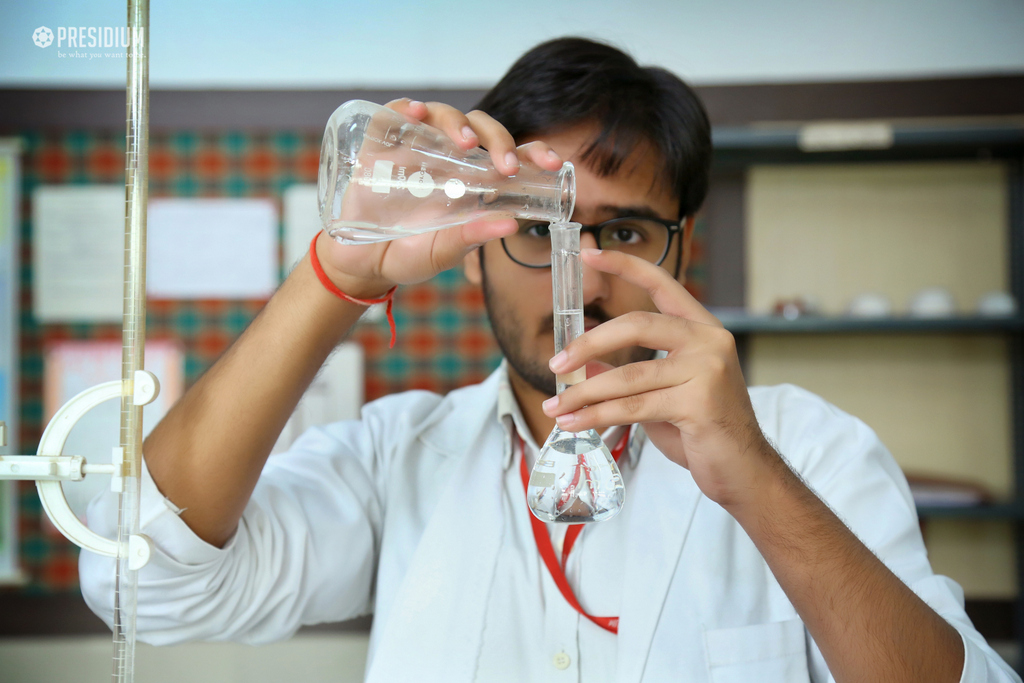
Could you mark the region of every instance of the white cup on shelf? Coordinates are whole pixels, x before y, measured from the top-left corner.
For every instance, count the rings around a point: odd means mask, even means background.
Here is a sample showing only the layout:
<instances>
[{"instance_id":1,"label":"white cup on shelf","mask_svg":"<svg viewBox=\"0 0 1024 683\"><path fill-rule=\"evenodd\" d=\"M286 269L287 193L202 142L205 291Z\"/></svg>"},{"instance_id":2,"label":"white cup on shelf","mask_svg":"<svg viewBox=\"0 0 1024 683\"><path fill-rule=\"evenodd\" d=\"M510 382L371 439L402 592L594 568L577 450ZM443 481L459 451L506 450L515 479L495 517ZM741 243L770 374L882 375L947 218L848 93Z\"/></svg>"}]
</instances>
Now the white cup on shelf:
<instances>
[{"instance_id":1,"label":"white cup on shelf","mask_svg":"<svg viewBox=\"0 0 1024 683\"><path fill-rule=\"evenodd\" d=\"M866 292L858 295L851 301L847 308L847 316L859 318L883 318L891 316L893 308L891 300L884 294L872 292Z\"/></svg>"},{"instance_id":2,"label":"white cup on shelf","mask_svg":"<svg viewBox=\"0 0 1024 683\"><path fill-rule=\"evenodd\" d=\"M986 293L979 298L976 305L976 311L978 315L985 317L1013 317L1017 312L1017 303L1015 299L1011 294L1001 291L992 291Z\"/></svg>"},{"instance_id":3,"label":"white cup on shelf","mask_svg":"<svg viewBox=\"0 0 1024 683\"><path fill-rule=\"evenodd\" d=\"M950 291L942 287L929 287L921 290L911 299L908 310L909 316L917 318L948 318L956 315L956 305L954 297Z\"/></svg>"}]
</instances>

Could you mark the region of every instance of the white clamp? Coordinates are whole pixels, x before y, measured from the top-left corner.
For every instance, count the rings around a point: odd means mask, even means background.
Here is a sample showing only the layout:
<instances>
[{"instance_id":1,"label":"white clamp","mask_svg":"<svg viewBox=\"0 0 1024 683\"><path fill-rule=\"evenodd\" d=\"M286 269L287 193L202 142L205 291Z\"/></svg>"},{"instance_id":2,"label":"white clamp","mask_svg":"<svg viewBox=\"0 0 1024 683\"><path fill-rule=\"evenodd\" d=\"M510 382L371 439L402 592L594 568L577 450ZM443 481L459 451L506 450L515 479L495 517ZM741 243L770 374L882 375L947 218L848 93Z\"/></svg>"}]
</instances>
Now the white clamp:
<instances>
[{"instance_id":1,"label":"white clamp","mask_svg":"<svg viewBox=\"0 0 1024 683\"><path fill-rule=\"evenodd\" d=\"M122 448L115 448L112 465L88 465L81 456L63 456L62 452L69 434L79 419L91 409L108 400L119 399L130 390L135 405L145 405L152 402L159 394L159 382L153 374L147 371L137 371L130 386L125 387L120 380L103 383L81 392L61 407L50 421L41 437L36 456L0 456L0 479L34 479L44 510L61 533L83 549L113 557L119 557L117 541L98 535L83 524L70 508L61 485L61 480L80 480L86 473L107 473L112 475L111 488L115 491L123 491L125 472ZM130 569L137 570L146 564L152 555L153 545L151 540L142 534L128 536L126 555Z\"/></svg>"},{"instance_id":2,"label":"white clamp","mask_svg":"<svg viewBox=\"0 0 1024 683\"><path fill-rule=\"evenodd\" d=\"M80 481L83 477L84 458L80 456L0 456L0 479L48 480L53 481Z\"/></svg>"}]
</instances>

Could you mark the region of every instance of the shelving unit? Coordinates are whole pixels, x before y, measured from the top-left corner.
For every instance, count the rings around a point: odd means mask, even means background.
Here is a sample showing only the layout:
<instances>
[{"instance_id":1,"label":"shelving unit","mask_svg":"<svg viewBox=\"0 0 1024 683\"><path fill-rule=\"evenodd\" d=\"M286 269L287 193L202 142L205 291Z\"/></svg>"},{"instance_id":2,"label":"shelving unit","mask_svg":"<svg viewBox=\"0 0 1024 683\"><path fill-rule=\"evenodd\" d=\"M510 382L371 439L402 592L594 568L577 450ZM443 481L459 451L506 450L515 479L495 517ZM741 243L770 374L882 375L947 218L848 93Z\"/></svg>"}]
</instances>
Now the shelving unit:
<instances>
[{"instance_id":1,"label":"shelving unit","mask_svg":"<svg viewBox=\"0 0 1024 683\"><path fill-rule=\"evenodd\" d=\"M963 317L936 319L895 317L889 318L868 318L804 316L792 320L777 316L759 316L724 312L716 313L727 329L736 334L797 334L878 333L1019 333L1024 332L1024 317L989 318L979 317Z\"/></svg>"},{"instance_id":2,"label":"shelving unit","mask_svg":"<svg viewBox=\"0 0 1024 683\"><path fill-rule=\"evenodd\" d=\"M918 506L918 515L923 519L982 519L1005 520L1019 520L1024 521L1024 507L1019 503L1013 503L956 507Z\"/></svg>"},{"instance_id":3,"label":"shelving unit","mask_svg":"<svg viewBox=\"0 0 1024 683\"><path fill-rule=\"evenodd\" d=\"M997 160L1006 165L1009 185L1008 249L1009 289L1020 306L1024 306L1024 119L977 120L926 120L879 122L852 122L834 127L840 132L850 132L854 143L842 148L808 150L807 126L820 124L774 124L716 128L713 134L715 153L713 171L722 175L737 174L756 164L841 164L901 161L942 161ZM974 507L918 507L921 519L1001 520L1013 522L1017 558L1016 577L1019 594L1016 605L1015 624L1020 651L1024 657L1024 455L1024 312L1007 318L959 317L944 319L922 319L902 317L870 319L818 316L804 316L790 321L780 316L752 315L731 308L716 312L727 328L735 334L742 359L754 335L932 334L955 335L1004 335L1007 340L1010 364L1012 447L1014 489L1013 500ZM859 133L864 144L855 144Z\"/></svg>"},{"instance_id":4,"label":"shelving unit","mask_svg":"<svg viewBox=\"0 0 1024 683\"><path fill-rule=\"evenodd\" d=\"M937 121L878 122L891 130L891 146L858 149L853 142L846 148L809 150L801 149L802 134L810 124L771 124L741 127L716 127L712 135L715 154L715 169L741 168L756 163L788 164L793 163L829 163L862 161L931 160L1002 159L1020 162L1024 145L1024 118L1017 120L963 121L949 122ZM872 123L852 122L846 127L851 130L872 125Z\"/></svg>"}]
</instances>

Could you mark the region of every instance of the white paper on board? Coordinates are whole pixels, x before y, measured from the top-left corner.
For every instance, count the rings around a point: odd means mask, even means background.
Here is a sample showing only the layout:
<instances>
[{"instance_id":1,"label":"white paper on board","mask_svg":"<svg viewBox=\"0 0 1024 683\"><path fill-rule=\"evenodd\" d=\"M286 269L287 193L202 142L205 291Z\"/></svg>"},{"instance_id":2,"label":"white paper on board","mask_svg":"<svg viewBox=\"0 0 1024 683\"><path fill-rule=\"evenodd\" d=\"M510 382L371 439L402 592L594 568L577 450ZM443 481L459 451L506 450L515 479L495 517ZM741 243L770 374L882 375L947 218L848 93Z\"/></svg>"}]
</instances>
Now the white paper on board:
<instances>
[{"instance_id":1,"label":"white paper on board","mask_svg":"<svg viewBox=\"0 0 1024 683\"><path fill-rule=\"evenodd\" d=\"M0 422L5 423L0 429L0 455L20 454L17 389L18 385L19 293L19 241L21 189L19 161L21 146L17 138L0 138ZM19 523L19 481L0 481L0 584L19 583L25 578L20 570L18 533Z\"/></svg>"},{"instance_id":2,"label":"white paper on board","mask_svg":"<svg viewBox=\"0 0 1024 683\"><path fill-rule=\"evenodd\" d=\"M296 184L288 187L283 194L284 234L284 266L283 275L285 278L305 255L313 238L323 227L318 211L317 184ZM386 305L380 304L369 307L363 317L368 320L378 320L384 317Z\"/></svg>"},{"instance_id":3,"label":"white paper on board","mask_svg":"<svg viewBox=\"0 0 1024 683\"><path fill-rule=\"evenodd\" d=\"M0 481L0 584L10 581L15 581L19 579L17 534L18 510L18 483L14 481ZM14 425L7 403L8 378L4 369L0 366L0 420ZM17 445L8 430L6 434L7 448L0 446L0 453L18 453Z\"/></svg>"},{"instance_id":4,"label":"white paper on board","mask_svg":"<svg viewBox=\"0 0 1024 683\"><path fill-rule=\"evenodd\" d=\"M149 204L148 229L147 295L160 299L267 299L273 293L278 281L278 215L274 203L268 199L205 198L201 199L152 199Z\"/></svg>"},{"instance_id":5,"label":"white paper on board","mask_svg":"<svg viewBox=\"0 0 1024 683\"><path fill-rule=\"evenodd\" d=\"M33 312L39 322L119 322L122 318L125 195L123 186L39 186L34 190L32 201L33 233Z\"/></svg>"},{"instance_id":6,"label":"white paper on board","mask_svg":"<svg viewBox=\"0 0 1024 683\"><path fill-rule=\"evenodd\" d=\"M362 346L354 342L347 342L338 346L325 363L306 391L276 442L272 453L284 452L305 431L311 427L359 417L364 397L364 359Z\"/></svg>"},{"instance_id":7,"label":"white paper on board","mask_svg":"<svg viewBox=\"0 0 1024 683\"><path fill-rule=\"evenodd\" d=\"M284 271L285 277L302 258L308 249L313 236L323 229L318 210L317 188L316 184L296 184L288 187L283 194L284 232Z\"/></svg>"}]
</instances>

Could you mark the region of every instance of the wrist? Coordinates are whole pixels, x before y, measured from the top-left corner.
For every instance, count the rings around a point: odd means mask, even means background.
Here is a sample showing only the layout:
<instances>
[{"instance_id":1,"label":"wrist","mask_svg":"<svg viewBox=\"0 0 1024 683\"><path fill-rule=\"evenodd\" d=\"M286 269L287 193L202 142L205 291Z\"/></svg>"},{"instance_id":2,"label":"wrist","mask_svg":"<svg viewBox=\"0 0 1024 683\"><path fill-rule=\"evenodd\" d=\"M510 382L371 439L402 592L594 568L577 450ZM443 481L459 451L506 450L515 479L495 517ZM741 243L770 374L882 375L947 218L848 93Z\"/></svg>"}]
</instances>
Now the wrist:
<instances>
[{"instance_id":1,"label":"wrist","mask_svg":"<svg viewBox=\"0 0 1024 683\"><path fill-rule=\"evenodd\" d=\"M328 275L325 271L318 255L320 232L311 241L309 256L309 261L321 285L331 294L340 299L356 305L365 306L380 303L386 303L386 313L391 335L389 349L395 346L397 332L393 311L394 295L397 285L392 286L381 296L375 296L362 294L364 289L374 291L365 281L358 281L345 285L349 288L349 292L342 290ZM358 291L360 295L352 295L351 291ZM349 279L343 277L343 281Z\"/></svg>"},{"instance_id":2,"label":"wrist","mask_svg":"<svg viewBox=\"0 0 1024 683\"><path fill-rule=\"evenodd\" d=\"M395 285L381 277L366 277L345 272L333 266L329 259L324 258L332 240L326 232L321 231L313 242L311 248L316 250L320 267L326 277L340 290L351 297L358 299L376 299L384 297Z\"/></svg>"},{"instance_id":3,"label":"wrist","mask_svg":"<svg viewBox=\"0 0 1024 683\"><path fill-rule=\"evenodd\" d=\"M799 480L779 454L766 440L762 445L750 452L749 462L743 482L731 488L728 494L718 501L720 505L743 525L747 519L755 519L762 515L763 511L772 507L778 495Z\"/></svg>"}]
</instances>

